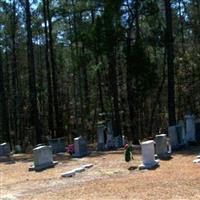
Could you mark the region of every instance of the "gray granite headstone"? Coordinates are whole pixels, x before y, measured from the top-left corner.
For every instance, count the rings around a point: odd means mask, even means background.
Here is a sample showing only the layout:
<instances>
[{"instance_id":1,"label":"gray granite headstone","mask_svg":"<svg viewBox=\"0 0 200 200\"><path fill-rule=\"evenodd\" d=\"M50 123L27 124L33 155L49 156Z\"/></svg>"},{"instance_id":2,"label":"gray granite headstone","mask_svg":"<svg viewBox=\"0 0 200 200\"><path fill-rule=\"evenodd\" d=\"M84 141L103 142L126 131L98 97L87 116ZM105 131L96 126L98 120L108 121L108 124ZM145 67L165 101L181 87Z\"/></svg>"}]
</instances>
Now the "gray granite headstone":
<instances>
[{"instance_id":1,"label":"gray granite headstone","mask_svg":"<svg viewBox=\"0 0 200 200\"><path fill-rule=\"evenodd\" d=\"M10 154L10 147L8 143L3 143L1 144L0 145L0 156L9 156Z\"/></svg>"},{"instance_id":2,"label":"gray granite headstone","mask_svg":"<svg viewBox=\"0 0 200 200\"><path fill-rule=\"evenodd\" d=\"M33 149L33 154L34 164L30 169L30 170L33 169L37 171L39 171L47 168L52 167L56 164L58 163L53 161L53 157L51 147L47 146L40 146Z\"/></svg>"},{"instance_id":3,"label":"gray granite headstone","mask_svg":"<svg viewBox=\"0 0 200 200\"><path fill-rule=\"evenodd\" d=\"M52 152L55 153L65 152L66 150L65 138L56 138L54 139L49 139L49 141L48 141L50 146L52 147Z\"/></svg>"},{"instance_id":4,"label":"gray granite headstone","mask_svg":"<svg viewBox=\"0 0 200 200\"><path fill-rule=\"evenodd\" d=\"M88 155L89 153L87 146L87 142L84 140L82 136L79 137L75 138L74 139L74 148L75 154L74 152L73 157L82 157Z\"/></svg>"},{"instance_id":5,"label":"gray granite headstone","mask_svg":"<svg viewBox=\"0 0 200 200\"><path fill-rule=\"evenodd\" d=\"M170 157L170 155L168 145L168 140L166 135L164 134L159 134L161 135L156 135L155 139L156 145L156 154L157 154L159 158L166 158Z\"/></svg>"},{"instance_id":6,"label":"gray granite headstone","mask_svg":"<svg viewBox=\"0 0 200 200\"><path fill-rule=\"evenodd\" d=\"M174 126L169 126L168 129L168 136L169 136L172 149L175 150L179 149L185 145L186 143L185 139L185 135L183 131L183 129L181 125L176 125Z\"/></svg>"}]
</instances>

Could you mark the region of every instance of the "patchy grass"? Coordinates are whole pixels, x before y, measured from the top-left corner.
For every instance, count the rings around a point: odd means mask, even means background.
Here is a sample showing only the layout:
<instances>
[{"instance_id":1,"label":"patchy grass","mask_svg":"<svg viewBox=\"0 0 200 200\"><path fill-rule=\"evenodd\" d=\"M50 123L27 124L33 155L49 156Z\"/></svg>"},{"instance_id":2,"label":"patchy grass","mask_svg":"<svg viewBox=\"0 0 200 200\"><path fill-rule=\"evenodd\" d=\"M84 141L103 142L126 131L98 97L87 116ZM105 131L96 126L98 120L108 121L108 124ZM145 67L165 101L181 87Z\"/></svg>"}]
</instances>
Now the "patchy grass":
<instances>
[{"instance_id":1,"label":"patchy grass","mask_svg":"<svg viewBox=\"0 0 200 200\"><path fill-rule=\"evenodd\" d=\"M77 200L121 200L126 199L135 200L168 199L186 200L191 199L200 199L200 165L191 163L200 151L200 147L194 147L182 151L176 152L171 160L165 161L160 161L160 167L154 170L139 171L137 167L140 163L141 157L137 149L134 153L134 160L129 163L124 162L123 150L92 154L88 157L77 159L71 159L68 155L60 156L56 156L53 160L58 160L59 164L52 168L39 172L29 172L28 169L32 162L32 155L13 155L10 160L1 160L0 163L0 199L4 200L8 199L13 200L21 199L28 200L51 200L55 199L70 200L70 199ZM88 163L95 164L92 168L78 174L71 178L61 178L59 174Z\"/></svg>"}]
</instances>

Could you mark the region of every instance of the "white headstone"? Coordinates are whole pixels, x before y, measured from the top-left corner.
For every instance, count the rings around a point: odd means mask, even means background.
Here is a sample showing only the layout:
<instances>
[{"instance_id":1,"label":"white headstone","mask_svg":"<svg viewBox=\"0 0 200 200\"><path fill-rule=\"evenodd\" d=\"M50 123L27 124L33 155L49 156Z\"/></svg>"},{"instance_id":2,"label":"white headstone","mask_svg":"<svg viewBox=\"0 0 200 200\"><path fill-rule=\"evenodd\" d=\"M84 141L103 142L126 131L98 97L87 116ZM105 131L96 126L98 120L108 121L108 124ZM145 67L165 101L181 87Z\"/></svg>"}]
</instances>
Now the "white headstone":
<instances>
[{"instance_id":1,"label":"white headstone","mask_svg":"<svg viewBox=\"0 0 200 200\"><path fill-rule=\"evenodd\" d=\"M168 140L166 134L159 134L161 135L156 135L155 139L156 145L156 154L157 154L159 158L165 158L170 157L168 142Z\"/></svg>"},{"instance_id":2,"label":"white headstone","mask_svg":"<svg viewBox=\"0 0 200 200\"><path fill-rule=\"evenodd\" d=\"M196 141L195 136L195 119L194 115L185 115L186 125L186 137L188 142L194 142Z\"/></svg>"},{"instance_id":3,"label":"white headstone","mask_svg":"<svg viewBox=\"0 0 200 200\"><path fill-rule=\"evenodd\" d=\"M54 163L53 158L51 147L47 146L40 146L34 149L33 150L33 156L34 162L34 166L33 166L36 171L39 170L40 170L51 167L55 165L55 161Z\"/></svg>"},{"instance_id":4,"label":"white headstone","mask_svg":"<svg viewBox=\"0 0 200 200\"><path fill-rule=\"evenodd\" d=\"M145 169L143 168L147 169L155 167L157 164L158 166L158 162L159 161L155 160L155 156L154 141L152 140L148 140L150 141L146 141L141 143L142 155L142 164L138 167L141 169Z\"/></svg>"}]
</instances>

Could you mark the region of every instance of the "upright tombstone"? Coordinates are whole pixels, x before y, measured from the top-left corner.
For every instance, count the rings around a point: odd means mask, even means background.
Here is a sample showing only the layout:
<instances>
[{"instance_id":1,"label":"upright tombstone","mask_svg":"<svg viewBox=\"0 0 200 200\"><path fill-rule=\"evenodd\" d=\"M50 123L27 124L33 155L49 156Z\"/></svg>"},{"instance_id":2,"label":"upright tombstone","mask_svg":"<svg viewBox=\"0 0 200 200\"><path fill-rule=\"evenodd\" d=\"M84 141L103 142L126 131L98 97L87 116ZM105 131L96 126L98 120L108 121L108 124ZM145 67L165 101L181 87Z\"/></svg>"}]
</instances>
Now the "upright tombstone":
<instances>
[{"instance_id":1,"label":"upright tombstone","mask_svg":"<svg viewBox=\"0 0 200 200\"><path fill-rule=\"evenodd\" d=\"M8 143L3 143L1 144L0 145L0 156L9 156L10 154L10 147Z\"/></svg>"},{"instance_id":2,"label":"upright tombstone","mask_svg":"<svg viewBox=\"0 0 200 200\"><path fill-rule=\"evenodd\" d=\"M51 147L49 146L40 146L33 149L33 153L34 165L29 168L29 170L33 170L38 171L48 168L52 167L56 164L58 163L55 161L53 161L53 157Z\"/></svg>"},{"instance_id":3,"label":"upright tombstone","mask_svg":"<svg viewBox=\"0 0 200 200\"><path fill-rule=\"evenodd\" d=\"M150 141L146 141L141 143L142 157L142 163L139 167L139 169L149 169L153 168L158 165L159 165L159 161L157 160L155 160L155 156L154 141L152 140L148 140Z\"/></svg>"},{"instance_id":4,"label":"upright tombstone","mask_svg":"<svg viewBox=\"0 0 200 200\"><path fill-rule=\"evenodd\" d=\"M105 150L105 143L104 132L105 126L103 124L99 124L97 127L97 151L101 151Z\"/></svg>"},{"instance_id":5,"label":"upright tombstone","mask_svg":"<svg viewBox=\"0 0 200 200\"><path fill-rule=\"evenodd\" d=\"M161 135L156 135L155 139L156 145L156 153L159 158L169 158L171 155L170 148L166 134L159 134Z\"/></svg>"},{"instance_id":6,"label":"upright tombstone","mask_svg":"<svg viewBox=\"0 0 200 200\"><path fill-rule=\"evenodd\" d=\"M53 139L49 139L49 142L48 140L50 147L51 145L52 149L53 154L63 152L67 151L66 150L65 138L57 138Z\"/></svg>"},{"instance_id":7,"label":"upright tombstone","mask_svg":"<svg viewBox=\"0 0 200 200\"><path fill-rule=\"evenodd\" d=\"M188 142L196 142L195 133L195 119L194 115L185 115L186 125L186 137Z\"/></svg>"},{"instance_id":8,"label":"upright tombstone","mask_svg":"<svg viewBox=\"0 0 200 200\"><path fill-rule=\"evenodd\" d=\"M82 137L81 135L80 137L74 138L74 148L75 154L74 152L73 157L79 157L77 158L82 157L88 155L89 153L87 146L87 143L86 142Z\"/></svg>"}]
</instances>

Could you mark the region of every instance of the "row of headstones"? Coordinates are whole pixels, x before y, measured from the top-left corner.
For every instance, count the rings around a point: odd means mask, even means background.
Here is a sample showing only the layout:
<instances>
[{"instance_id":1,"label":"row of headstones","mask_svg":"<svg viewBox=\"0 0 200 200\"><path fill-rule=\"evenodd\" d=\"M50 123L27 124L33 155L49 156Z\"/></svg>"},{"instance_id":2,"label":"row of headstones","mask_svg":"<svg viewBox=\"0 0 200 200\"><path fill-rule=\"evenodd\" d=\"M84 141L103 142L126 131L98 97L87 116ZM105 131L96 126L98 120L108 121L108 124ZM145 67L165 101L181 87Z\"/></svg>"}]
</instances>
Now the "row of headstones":
<instances>
[{"instance_id":1,"label":"row of headstones","mask_svg":"<svg viewBox=\"0 0 200 200\"><path fill-rule=\"evenodd\" d=\"M152 140L146 141L141 143L142 161L140 167L139 165L139 169L149 169L159 165L159 160L156 159L156 157L160 158L161 159L165 159L170 158L171 154L171 146L169 140L165 134L160 134L162 135L156 135L155 140L156 141Z\"/></svg>"},{"instance_id":2,"label":"row of headstones","mask_svg":"<svg viewBox=\"0 0 200 200\"><path fill-rule=\"evenodd\" d=\"M181 120L182 121L179 121L177 125L168 127L168 135L170 139L172 147L172 149L177 149L180 147L189 143L193 143L200 142L200 124L199 120L195 120L195 119L194 115L185 115L185 122Z\"/></svg>"},{"instance_id":3,"label":"row of headstones","mask_svg":"<svg viewBox=\"0 0 200 200\"><path fill-rule=\"evenodd\" d=\"M97 151L102 151L111 149L120 148L124 146L125 142L125 137L123 134L121 137L121 135L114 137L113 134L113 130L111 122L106 123L108 124L104 124L98 125L97 130Z\"/></svg>"}]
</instances>

